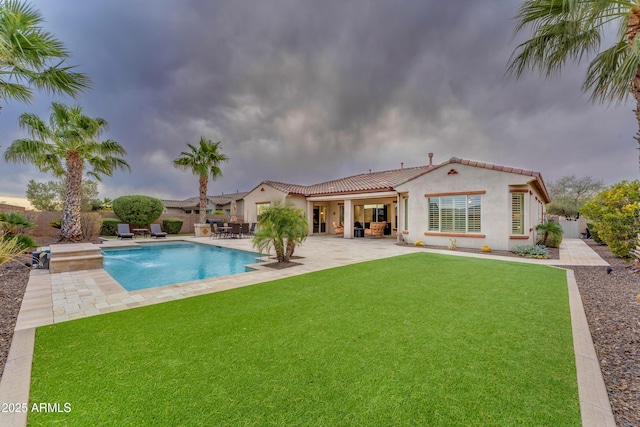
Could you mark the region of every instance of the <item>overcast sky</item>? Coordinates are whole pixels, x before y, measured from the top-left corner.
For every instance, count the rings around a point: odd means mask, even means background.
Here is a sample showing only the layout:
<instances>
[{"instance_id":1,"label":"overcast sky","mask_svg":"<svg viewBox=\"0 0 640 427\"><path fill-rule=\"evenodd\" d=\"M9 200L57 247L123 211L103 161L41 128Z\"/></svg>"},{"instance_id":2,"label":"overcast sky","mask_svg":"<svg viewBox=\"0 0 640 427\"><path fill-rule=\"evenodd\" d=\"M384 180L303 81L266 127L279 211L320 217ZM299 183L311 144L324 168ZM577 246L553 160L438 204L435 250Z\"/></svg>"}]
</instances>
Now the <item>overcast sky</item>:
<instances>
[{"instance_id":1,"label":"overcast sky","mask_svg":"<svg viewBox=\"0 0 640 427\"><path fill-rule=\"evenodd\" d=\"M453 156L540 171L547 182L569 175L592 176L608 183L639 178L636 133L632 102L617 106L592 105L581 89L586 64L566 68L561 76L550 81L532 73L517 81L504 75L510 55L524 34L513 39L514 16L521 0L405 0L401 1L199 0L32 0L46 19L45 27L64 43L73 55L69 61L92 78L94 89L76 100L39 95L32 105L2 102L0 114L0 150L26 134L17 127L17 116L28 111L48 120L51 100L81 104L88 115L102 117L110 123L109 137L124 145L132 173L118 171L100 184L100 198L140 193L161 198L181 199L198 195L197 177L172 166L173 159L202 136L219 142L230 160L222 166L223 176L209 184L209 195L250 190L264 180L311 184L365 172L428 164L429 151L437 164ZM0 160L0 195L24 196L28 179L45 182L53 178L30 166L10 164Z\"/></svg>"}]
</instances>

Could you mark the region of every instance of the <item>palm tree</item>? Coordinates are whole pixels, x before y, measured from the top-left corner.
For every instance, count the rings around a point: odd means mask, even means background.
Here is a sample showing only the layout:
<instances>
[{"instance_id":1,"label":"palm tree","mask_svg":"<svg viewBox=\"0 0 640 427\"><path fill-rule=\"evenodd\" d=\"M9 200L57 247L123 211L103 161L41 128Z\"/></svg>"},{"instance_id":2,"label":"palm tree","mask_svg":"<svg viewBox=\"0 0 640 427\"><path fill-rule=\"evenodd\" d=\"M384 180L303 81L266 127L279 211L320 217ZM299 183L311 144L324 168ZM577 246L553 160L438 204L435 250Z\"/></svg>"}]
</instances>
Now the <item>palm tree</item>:
<instances>
[{"instance_id":1,"label":"palm tree","mask_svg":"<svg viewBox=\"0 0 640 427\"><path fill-rule=\"evenodd\" d=\"M549 222L539 224L535 227L537 232L543 235L542 239L540 239L543 246L547 246L550 238L556 241L558 246L561 243L563 231L562 227L556 222L548 221Z\"/></svg>"},{"instance_id":2,"label":"palm tree","mask_svg":"<svg viewBox=\"0 0 640 427\"><path fill-rule=\"evenodd\" d=\"M635 112L638 128L635 138L640 144L640 38L636 38L640 30L640 1L594 0L526 0L516 15L517 20L516 33L530 27L533 33L532 37L518 46L513 53L507 72L519 78L526 70L536 70L549 77L560 71L563 65L570 60L579 62L582 58L591 54L596 54L589 65L583 86L583 90L591 92L591 101L603 103L622 103L631 92L636 100ZM617 25L617 35L612 46L605 50L600 49L601 41L613 25Z\"/></svg>"},{"instance_id":3,"label":"palm tree","mask_svg":"<svg viewBox=\"0 0 640 427\"><path fill-rule=\"evenodd\" d=\"M209 176L214 180L222 174L220 167L220 163L227 161L228 157L220 152L220 142L213 143L201 136L198 148L191 144L187 144L191 151L182 151L179 157L174 160L174 166L179 169L190 170L199 177L199 223L205 223L206 219L207 191Z\"/></svg>"},{"instance_id":4,"label":"palm tree","mask_svg":"<svg viewBox=\"0 0 640 427\"><path fill-rule=\"evenodd\" d=\"M15 140L4 153L5 160L14 162L31 163L38 167L41 172L50 172L58 178L65 177L66 191L63 207L63 218L60 236L60 241L79 241L83 239L80 219L82 192L82 183L86 163L92 168L86 173L100 181L102 175L111 176L116 169L130 169L128 163L120 157L126 155L126 151L118 142L109 139L101 142L95 141L109 126L103 118L93 118L86 116L80 106L69 107L58 103L52 103L52 111L48 125L34 114L24 113L19 118L20 127L28 130L31 138Z\"/></svg>"},{"instance_id":5,"label":"palm tree","mask_svg":"<svg viewBox=\"0 0 640 427\"><path fill-rule=\"evenodd\" d=\"M72 72L73 67L64 65L64 60L70 56L64 45L40 26L43 21L40 12L34 9L25 2L14 0L5 0L0 3L0 99L12 99L23 102L29 102L33 95L32 87L55 94L66 94L75 96L91 87L91 80L84 74Z\"/></svg>"},{"instance_id":6,"label":"palm tree","mask_svg":"<svg viewBox=\"0 0 640 427\"><path fill-rule=\"evenodd\" d=\"M294 252L296 246L302 243L306 238L308 227L307 221L302 210L290 205L282 206L278 201L262 213L259 223L260 229L254 236L252 244L262 253L264 251L268 252L272 247L275 251L278 262L289 262Z\"/></svg>"}]
</instances>

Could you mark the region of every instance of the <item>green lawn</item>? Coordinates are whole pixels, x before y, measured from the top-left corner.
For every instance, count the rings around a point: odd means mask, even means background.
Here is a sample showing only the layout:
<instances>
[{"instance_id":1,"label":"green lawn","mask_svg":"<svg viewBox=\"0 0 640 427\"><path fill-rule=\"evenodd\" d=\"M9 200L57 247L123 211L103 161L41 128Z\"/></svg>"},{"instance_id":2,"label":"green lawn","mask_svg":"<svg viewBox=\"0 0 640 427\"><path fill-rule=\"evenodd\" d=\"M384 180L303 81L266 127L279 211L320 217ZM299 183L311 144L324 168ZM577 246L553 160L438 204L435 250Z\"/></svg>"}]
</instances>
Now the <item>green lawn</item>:
<instances>
[{"instance_id":1,"label":"green lawn","mask_svg":"<svg viewBox=\"0 0 640 427\"><path fill-rule=\"evenodd\" d=\"M418 253L348 266L229 291L37 328L30 401L70 403L71 413L29 413L29 424L85 426L108 425L164 426L209 425L309 425L336 426L449 425L580 426L580 415L565 271L536 265Z\"/></svg>"}]
</instances>

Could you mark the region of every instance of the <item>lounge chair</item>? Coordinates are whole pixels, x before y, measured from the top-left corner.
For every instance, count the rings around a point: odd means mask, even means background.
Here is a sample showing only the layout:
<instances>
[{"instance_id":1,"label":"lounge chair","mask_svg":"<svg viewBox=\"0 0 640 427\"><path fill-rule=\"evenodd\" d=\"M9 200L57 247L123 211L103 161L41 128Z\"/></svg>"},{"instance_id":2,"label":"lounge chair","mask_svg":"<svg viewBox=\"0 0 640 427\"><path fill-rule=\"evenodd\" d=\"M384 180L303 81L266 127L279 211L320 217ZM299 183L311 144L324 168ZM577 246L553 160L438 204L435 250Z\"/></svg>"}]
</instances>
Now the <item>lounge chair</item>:
<instances>
[{"instance_id":1,"label":"lounge chair","mask_svg":"<svg viewBox=\"0 0 640 427\"><path fill-rule=\"evenodd\" d=\"M386 222L372 222L369 229L365 229L365 236L368 236L372 238L377 237L383 237L384 235L384 231L386 226Z\"/></svg>"},{"instance_id":2,"label":"lounge chair","mask_svg":"<svg viewBox=\"0 0 640 427\"><path fill-rule=\"evenodd\" d=\"M131 233L130 229L128 224L118 224L118 228L117 237L120 239L126 239L124 238L132 239L135 237L134 233Z\"/></svg>"},{"instance_id":3,"label":"lounge chair","mask_svg":"<svg viewBox=\"0 0 640 427\"><path fill-rule=\"evenodd\" d=\"M150 235L151 237L155 237L156 239L162 237L162 238L166 238L167 233L166 232L162 232L161 228L159 224L151 224L150 227L151 230Z\"/></svg>"},{"instance_id":4,"label":"lounge chair","mask_svg":"<svg viewBox=\"0 0 640 427\"><path fill-rule=\"evenodd\" d=\"M335 221L331 223L334 229L336 235L337 234L344 234L344 227L342 226L338 226L336 222Z\"/></svg>"}]
</instances>

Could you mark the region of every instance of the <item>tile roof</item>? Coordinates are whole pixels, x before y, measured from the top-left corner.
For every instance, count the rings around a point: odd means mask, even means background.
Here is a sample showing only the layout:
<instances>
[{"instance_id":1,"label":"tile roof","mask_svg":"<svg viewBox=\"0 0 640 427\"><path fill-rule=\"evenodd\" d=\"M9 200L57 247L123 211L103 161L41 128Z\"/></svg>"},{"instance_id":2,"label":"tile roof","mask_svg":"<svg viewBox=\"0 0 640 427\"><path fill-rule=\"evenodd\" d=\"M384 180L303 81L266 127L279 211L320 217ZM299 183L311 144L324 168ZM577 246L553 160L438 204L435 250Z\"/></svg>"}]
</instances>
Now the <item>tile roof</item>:
<instances>
[{"instance_id":1,"label":"tile roof","mask_svg":"<svg viewBox=\"0 0 640 427\"><path fill-rule=\"evenodd\" d=\"M453 157L441 165L455 163L477 167L493 170L500 171L534 177L535 179L534 184L545 199L548 204L551 200L550 196L548 193L540 172L517 168L470 160L468 160Z\"/></svg>"},{"instance_id":2,"label":"tile roof","mask_svg":"<svg viewBox=\"0 0 640 427\"><path fill-rule=\"evenodd\" d=\"M271 181L264 181L263 183L271 186L281 191L291 194L297 194L305 196L313 196L359 192L392 191L394 187L417 177L436 167L434 166L422 166L418 167L406 168L393 170L365 173L307 186Z\"/></svg>"},{"instance_id":3,"label":"tile roof","mask_svg":"<svg viewBox=\"0 0 640 427\"><path fill-rule=\"evenodd\" d=\"M199 196L193 197L182 200L161 200L163 204L166 208L190 208L199 207ZM236 193L232 193L213 196L207 196L208 200L213 203L217 205L224 205L231 202L233 200L237 201L243 199L247 192L238 192Z\"/></svg>"},{"instance_id":4,"label":"tile roof","mask_svg":"<svg viewBox=\"0 0 640 427\"><path fill-rule=\"evenodd\" d=\"M261 184L266 184L286 193L307 196L322 196L326 195L384 191L392 191L399 185L444 166L453 163L530 176L536 179L534 184L549 203L550 199L540 173L528 170L463 159L453 157L446 161L437 165L405 168L360 174L308 186L271 181L265 181Z\"/></svg>"}]
</instances>

